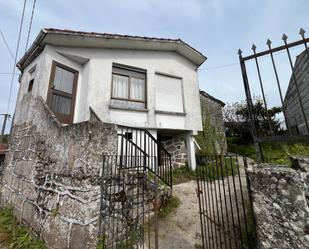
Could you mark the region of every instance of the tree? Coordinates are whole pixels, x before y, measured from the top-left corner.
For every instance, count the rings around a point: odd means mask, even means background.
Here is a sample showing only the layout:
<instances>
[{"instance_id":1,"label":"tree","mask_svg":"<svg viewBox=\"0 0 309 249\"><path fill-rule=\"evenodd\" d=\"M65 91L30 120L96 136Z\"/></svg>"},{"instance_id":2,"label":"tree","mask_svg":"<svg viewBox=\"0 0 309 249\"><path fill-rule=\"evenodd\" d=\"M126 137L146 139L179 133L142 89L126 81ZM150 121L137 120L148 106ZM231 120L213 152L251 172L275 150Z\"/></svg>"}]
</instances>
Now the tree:
<instances>
[{"instance_id":1,"label":"tree","mask_svg":"<svg viewBox=\"0 0 309 249\"><path fill-rule=\"evenodd\" d=\"M240 137L243 141L247 141L252 140L250 131L251 125L247 104L244 100L240 102L236 102L230 105L228 105L224 108L223 113L225 124L227 131L227 136L233 136ZM255 122L259 135L272 135L269 125L270 124L274 134L278 134L283 131L280 126L280 120L275 116L283 110L279 107L273 107L270 109L266 110L260 97L253 97L253 111L255 119ZM268 122L268 115L270 120Z\"/></svg>"}]
</instances>

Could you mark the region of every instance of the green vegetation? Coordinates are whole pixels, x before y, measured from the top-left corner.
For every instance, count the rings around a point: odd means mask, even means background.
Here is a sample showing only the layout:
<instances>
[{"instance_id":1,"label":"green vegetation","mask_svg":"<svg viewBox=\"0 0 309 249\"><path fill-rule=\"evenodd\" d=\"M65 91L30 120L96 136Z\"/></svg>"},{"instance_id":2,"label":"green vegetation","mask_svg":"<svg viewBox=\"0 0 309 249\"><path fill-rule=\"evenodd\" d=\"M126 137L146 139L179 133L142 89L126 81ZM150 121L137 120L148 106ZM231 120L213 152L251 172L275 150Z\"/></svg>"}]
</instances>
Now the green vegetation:
<instances>
[{"instance_id":1,"label":"green vegetation","mask_svg":"<svg viewBox=\"0 0 309 249\"><path fill-rule=\"evenodd\" d=\"M132 249L136 248L136 246L140 241L143 236L144 230L140 227L133 231L131 231L131 233L127 238L126 240L121 242L117 244L116 248L119 249Z\"/></svg>"},{"instance_id":2,"label":"green vegetation","mask_svg":"<svg viewBox=\"0 0 309 249\"><path fill-rule=\"evenodd\" d=\"M8 143L9 135L5 135L1 136L0 134L0 143L8 144L6 143Z\"/></svg>"},{"instance_id":3,"label":"green vegetation","mask_svg":"<svg viewBox=\"0 0 309 249\"><path fill-rule=\"evenodd\" d=\"M45 247L42 241L31 236L29 232L26 227L21 224L13 215L13 207L5 207L0 210L0 243L5 245L13 249L44 249Z\"/></svg>"},{"instance_id":4,"label":"green vegetation","mask_svg":"<svg viewBox=\"0 0 309 249\"><path fill-rule=\"evenodd\" d=\"M174 169L172 174L173 180L173 185L178 184L186 182L193 180L197 179L196 178L195 172L191 170L188 166L185 166L181 167Z\"/></svg>"},{"instance_id":5,"label":"green vegetation","mask_svg":"<svg viewBox=\"0 0 309 249\"><path fill-rule=\"evenodd\" d=\"M305 141L302 142L273 142L266 142L262 144L263 155L265 162L271 163L286 164L290 164L289 155L298 155L309 156L309 142ZM256 158L255 149L253 143L242 143L240 139L236 137L227 138L229 152L232 152L241 155L245 155L255 160Z\"/></svg>"},{"instance_id":6,"label":"green vegetation","mask_svg":"<svg viewBox=\"0 0 309 249\"><path fill-rule=\"evenodd\" d=\"M102 235L98 237L97 249L106 249L106 236L104 235Z\"/></svg>"},{"instance_id":7,"label":"green vegetation","mask_svg":"<svg viewBox=\"0 0 309 249\"><path fill-rule=\"evenodd\" d=\"M222 156L223 157L217 157L217 162L215 159L210 161L204 166L204 165L200 166L197 170L199 170L199 178L204 180L211 181L221 179L224 177L238 174L238 166L235 158L226 157ZM222 167L221 165L222 162Z\"/></svg>"},{"instance_id":8,"label":"green vegetation","mask_svg":"<svg viewBox=\"0 0 309 249\"><path fill-rule=\"evenodd\" d=\"M205 161L207 159L204 163L202 159L197 169L199 172L199 178L210 181L220 179L223 177L229 176L233 174L238 175L238 167L236 163L236 159L233 157L216 156L216 157L205 157ZM187 182L192 180L196 180L196 172L191 170L186 166L178 168L173 170L173 185ZM222 167L220 166L222 161ZM217 161L216 160L217 157Z\"/></svg>"},{"instance_id":9,"label":"green vegetation","mask_svg":"<svg viewBox=\"0 0 309 249\"><path fill-rule=\"evenodd\" d=\"M159 214L159 218L163 218L167 216L176 208L181 204L181 202L178 197L172 196L167 202L163 203L163 204L160 209Z\"/></svg>"}]
</instances>

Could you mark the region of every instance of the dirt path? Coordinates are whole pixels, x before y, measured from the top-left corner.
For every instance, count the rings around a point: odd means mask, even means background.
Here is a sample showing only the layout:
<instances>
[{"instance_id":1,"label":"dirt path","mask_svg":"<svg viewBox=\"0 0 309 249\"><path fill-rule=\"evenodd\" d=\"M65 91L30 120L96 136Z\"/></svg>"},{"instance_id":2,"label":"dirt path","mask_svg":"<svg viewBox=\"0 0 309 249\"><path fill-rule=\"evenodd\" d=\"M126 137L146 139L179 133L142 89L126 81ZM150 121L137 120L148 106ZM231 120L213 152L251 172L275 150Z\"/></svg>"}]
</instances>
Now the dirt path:
<instances>
[{"instance_id":1,"label":"dirt path","mask_svg":"<svg viewBox=\"0 0 309 249\"><path fill-rule=\"evenodd\" d=\"M159 220L159 248L166 249L191 249L202 248L201 246L202 240L201 242L200 223L199 212L198 199L196 193L196 181L192 181L184 183L173 186L173 195L179 198L181 202L178 208L166 217Z\"/></svg>"}]
</instances>

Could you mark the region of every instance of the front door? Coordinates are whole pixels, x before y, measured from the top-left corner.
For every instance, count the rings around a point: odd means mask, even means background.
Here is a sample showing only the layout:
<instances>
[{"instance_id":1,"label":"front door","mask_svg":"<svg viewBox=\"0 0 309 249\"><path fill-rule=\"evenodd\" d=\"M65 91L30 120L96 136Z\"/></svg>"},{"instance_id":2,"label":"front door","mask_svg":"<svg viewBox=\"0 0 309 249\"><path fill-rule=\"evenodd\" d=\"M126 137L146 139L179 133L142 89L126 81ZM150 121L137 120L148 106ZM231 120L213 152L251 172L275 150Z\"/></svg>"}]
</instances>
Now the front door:
<instances>
[{"instance_id":1,"label":"front door","mask_svg":"<svg viewBox=\"0 0 309 249\"><path fill-rule=\"evenodd\" d=\"M68 124L72 124L73 123L75 104L77 85L78 76L78 72L75 70L59 63L54 61L52 67L49 88L47 102L49 106L56 116L60 122Z\"/></svg>"}]
</instances>

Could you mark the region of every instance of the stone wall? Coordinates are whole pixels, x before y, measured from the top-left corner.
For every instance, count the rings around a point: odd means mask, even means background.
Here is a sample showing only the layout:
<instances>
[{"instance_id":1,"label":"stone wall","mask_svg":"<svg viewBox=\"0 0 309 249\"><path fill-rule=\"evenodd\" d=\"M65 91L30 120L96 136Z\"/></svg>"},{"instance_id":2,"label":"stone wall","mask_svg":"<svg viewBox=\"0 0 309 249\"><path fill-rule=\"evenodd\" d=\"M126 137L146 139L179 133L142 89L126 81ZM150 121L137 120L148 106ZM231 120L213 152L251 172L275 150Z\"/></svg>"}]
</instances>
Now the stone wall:
<instances>
[{"instance_id":1,"label":"stone wall","mask_svg":"<svg viewBox=\"0 0 309 249\"><path fill-rule=\"evenodd\" d=\"M60 249L65 248L96 248L99 221L100 199L100 172L102 172L102 154L115 154L117 150L117 126L102 123L93 114L90 121L76 124L63 126L58 122L42 99L35 99L29 95L24 97L22 105L32 112L28 117L27 122L15 124L13 127L9 150L6 157L6 162L3 173L1 194L2 204L13 203L15 215L30 227L36 233L44 239L48 248Z\"/></svg>"},{"instance_id":2,"label":"stone wall","mask_svg":"<svg viewBox=\"0 0 309 249\"><path fill-rule=\"evenodd\" d=\"M200 95L201 109L202 114L203 130L208 129L211 131L207 131L206 139L213 140L213 144L216 154L222 155L226 154L227 150L227 146L225 132L224 122L223 117L222 110L224 106L224 103L216 99L210 95L202 91L201 91Z\"/></svg>"},{"instance_id":3,"label":"stone wall","mask_svg":"<svg viewBox=\"0 0 309 249\"><path fill-rule=\"evenodd\" d=\"M165 149L171 154L172 160L172 167L175 168L185 166L187 162L187 151L185 143L183 138L179 137L173 137L171 138L164 139L163 137L161 142Z\"/></svg>"},{"instance_id":4,"label":"stone wall","mask_svg":"<svg viewBox=\"0 0 309 249\"><path fill-rule=\"evenodd\" d=\"M277 248L284 249L300 249L309 248L309 209L308 205L309 195L309 159L293 157L292 162L293 168L267 164L255 165L248 170L253 196L253 204L257 227L258 243L258 248L263 249L273 249Z\"/></svg>"}]
</instances>

